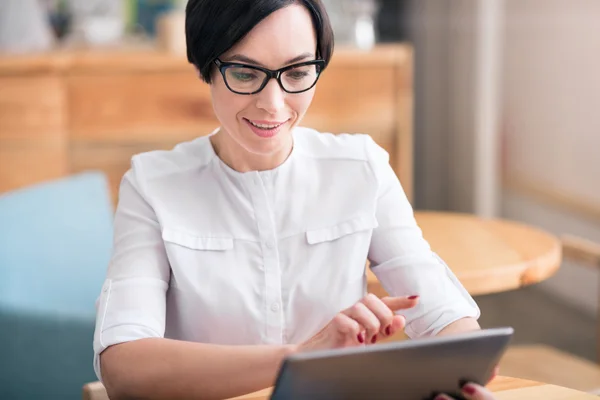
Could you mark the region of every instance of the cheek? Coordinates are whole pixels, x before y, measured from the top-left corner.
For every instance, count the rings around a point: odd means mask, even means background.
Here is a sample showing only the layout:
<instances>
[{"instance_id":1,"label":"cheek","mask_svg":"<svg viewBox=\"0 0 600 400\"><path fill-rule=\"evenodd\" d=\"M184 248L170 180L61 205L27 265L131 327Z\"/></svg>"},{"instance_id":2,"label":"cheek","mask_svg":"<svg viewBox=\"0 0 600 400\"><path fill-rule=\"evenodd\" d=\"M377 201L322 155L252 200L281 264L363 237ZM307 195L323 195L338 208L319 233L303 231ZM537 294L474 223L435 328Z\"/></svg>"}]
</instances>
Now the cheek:
<instances>
[{"instance_id":1,"label":"cheek","mask_svg":"<svg viewBox=\"0 0 600 400\"><path fill-rule=\"evenodd\" d=\"M298 115L300 117L304 116L311 104L314 97L314 93L315 93L314 89L310 91L293 97L292 97L288 103L290 106Z\"/></svg>"},{"instance_id":2,"label":"cheek","mask_svg":"<svg viewBox=\"0 0 600 400\"><path fill-rule=\"evenodd\" d=\"M248 100L247 96L240 96L233 93L228 90L225 85L218 82L216 82L211 85L211 95L213 106L216 116L223 127L230 126L236 122L237 114L245 108L247 107Z\"/></svg>"}]
</instances>

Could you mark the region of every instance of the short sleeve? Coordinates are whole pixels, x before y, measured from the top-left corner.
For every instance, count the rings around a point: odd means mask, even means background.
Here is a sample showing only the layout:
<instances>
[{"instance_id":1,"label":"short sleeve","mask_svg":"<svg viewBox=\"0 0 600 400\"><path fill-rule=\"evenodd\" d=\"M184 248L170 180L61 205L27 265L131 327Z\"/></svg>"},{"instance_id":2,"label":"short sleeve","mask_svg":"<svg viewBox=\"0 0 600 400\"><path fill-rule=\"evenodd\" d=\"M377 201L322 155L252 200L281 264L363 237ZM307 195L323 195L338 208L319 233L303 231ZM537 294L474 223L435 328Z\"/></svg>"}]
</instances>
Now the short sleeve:
<instances>
[{"instance_id":1,"label":"short sleeve","mask_svg":"<svg viewBox=\"0 0 600 400\"><path fill-rule=\"evenodd\" d=\"M398 179L390 165L388 154L369 137L366 146L371 168L378 182L377 205L376 217L378 221L378 227L374 230L369 251L369 258L372 270L388 293L395 296L420 295L419 305L412 309L398 312L407 318L406 333L411 338L435 335L451 323L466 317L478 318L480 314L478 306L450 269L431 249L415 219L412 207L406 196Z\"/></svg>"},{"instance_id":2,"label":"short sleeve","mask_svg":"<svg viewBox=\"0 0 600 400\"><path fill-rule=\"evenodd\" d=\"M135 157L131 169L125 175L120 185L119 200L115 216L113 253L97 305L96 326L94 336L94 368L99 379L101 379L99 355L109 346L138 339L164 337L166 309L166 293L170 276L170 269L156 216L152 208L145 199L143 193L143 180L139 178L141 172L135 166Z\"/></svg>"}]
</instances>

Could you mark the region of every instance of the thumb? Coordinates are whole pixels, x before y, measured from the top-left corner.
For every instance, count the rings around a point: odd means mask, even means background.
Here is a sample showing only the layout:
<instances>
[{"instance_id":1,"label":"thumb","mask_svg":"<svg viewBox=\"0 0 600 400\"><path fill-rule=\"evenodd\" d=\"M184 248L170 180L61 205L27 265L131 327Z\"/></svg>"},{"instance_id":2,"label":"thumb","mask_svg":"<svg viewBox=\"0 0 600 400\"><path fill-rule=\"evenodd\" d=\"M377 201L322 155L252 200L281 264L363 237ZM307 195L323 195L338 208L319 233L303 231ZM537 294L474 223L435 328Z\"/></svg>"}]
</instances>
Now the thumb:
<instances>
[{"instance_id":1,"label":"thumb","mask_svg":"<svg viewBox=\"0 0 600 400\"><path fill-rule=\"evenodd\" d=\"M415 306L418 302L419 296L411 296L407 297L385 297L380 300L391 310L394 311L411 308Z\"/></svg>"}]
</instances>

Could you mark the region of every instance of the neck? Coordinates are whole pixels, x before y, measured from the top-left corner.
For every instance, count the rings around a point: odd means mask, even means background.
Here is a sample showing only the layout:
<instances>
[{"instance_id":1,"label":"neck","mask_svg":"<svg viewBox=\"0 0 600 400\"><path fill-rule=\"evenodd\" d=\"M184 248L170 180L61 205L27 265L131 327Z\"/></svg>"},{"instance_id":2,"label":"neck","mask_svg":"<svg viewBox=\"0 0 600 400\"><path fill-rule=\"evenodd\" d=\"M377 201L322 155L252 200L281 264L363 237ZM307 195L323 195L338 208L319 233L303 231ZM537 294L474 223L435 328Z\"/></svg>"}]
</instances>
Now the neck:
<instances>
[{"instance_id":1,"label":"neck","mask_svg":"<svg viewBox=\"0 0 600 400\"><path fill-rule=\"evenodd\" d=\"M242 173L253 171L264 171L271 170L276 168L285 162L291 153L293 146L293 137L289 135L286 145L271 154L265 155L251 153L241 146L225 132L219 130L216 134L210 137L211 143L217 156L227 165L234 170Z\"/></svg>"}]
</instances>

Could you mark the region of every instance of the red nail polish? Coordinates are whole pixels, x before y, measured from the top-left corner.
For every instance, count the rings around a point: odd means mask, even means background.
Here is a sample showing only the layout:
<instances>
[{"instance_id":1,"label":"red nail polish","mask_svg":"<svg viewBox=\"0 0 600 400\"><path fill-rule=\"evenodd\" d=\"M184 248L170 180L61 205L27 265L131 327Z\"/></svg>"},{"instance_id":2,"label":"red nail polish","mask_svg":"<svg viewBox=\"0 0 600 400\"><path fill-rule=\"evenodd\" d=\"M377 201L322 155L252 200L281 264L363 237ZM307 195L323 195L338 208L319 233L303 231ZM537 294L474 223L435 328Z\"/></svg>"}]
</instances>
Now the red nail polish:
<instances>
[{"instance_id":1,"label":"red nail polish","mask_svg":"<svg viewBox=\"0 0 600 400\"><path fill-rule=\"evenodd\" d=\"M391 327L389 326L387 326L385 331L387 336L391 335Z\"/></svg>"},{"instance_id":2,"label":"red nail polish","mask_svg":"<svg viewBox=\"0 0 600 400\"><path fill-rule=\"evenodd\" d=\"M360 332L357 336L357 341L358 339L359 343L364 343L364 340L362 332L361 334Z\"/></svg>"},{"instance_id":3,"label":"red nail polish","mask_svg":"<svg viewBox=\"0 0 600 400\"><path fill-rule=\"evenodd\" d=\"M377 339L377 335L374 335L372 338L371 342L374 344L375 342L376 344Z\"/></svg>"},{"instance_id":4,"label":"red nail polish","mask_svg":"<svg viewBox=\"0 0 600 400\"><path fill-rule=\"evenodd\" d=\"M467 384L462 387L463 392L469 395L474 395L476 392L476 388L471 385Z\"/></svg>"},{"instance_id":5,"label":"red nail polish","mask_svg":"<svg viewBox=\"0 0 600 400\"><path fill-rule=\"evenodd\" d=\"M419 298L419 296L417 295L412 295L414 296L409 296L408 298L409 300L413 300Z\"/></svg>"}]
</instances>

